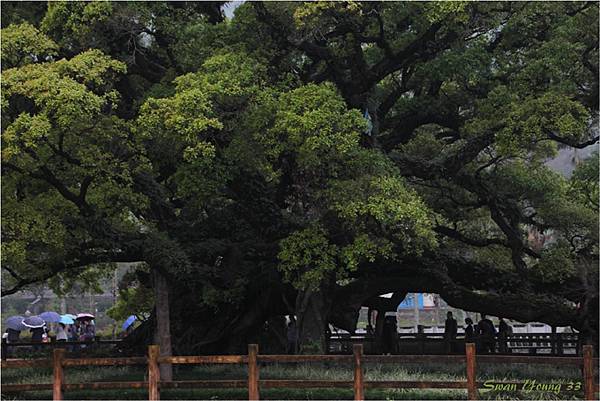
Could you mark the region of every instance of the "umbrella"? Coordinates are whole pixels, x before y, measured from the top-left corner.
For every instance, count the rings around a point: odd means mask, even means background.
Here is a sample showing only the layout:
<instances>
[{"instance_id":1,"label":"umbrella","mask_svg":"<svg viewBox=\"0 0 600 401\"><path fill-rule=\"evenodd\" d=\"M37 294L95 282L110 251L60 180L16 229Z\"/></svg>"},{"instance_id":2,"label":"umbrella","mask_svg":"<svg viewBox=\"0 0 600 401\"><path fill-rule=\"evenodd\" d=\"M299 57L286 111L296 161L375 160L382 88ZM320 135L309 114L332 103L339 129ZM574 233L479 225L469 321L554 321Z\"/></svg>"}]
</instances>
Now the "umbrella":
<instances>
[{"instance_id":1,"label":"umbrella","mask_svg":"<svg viewBox=\"0 0 600 401\"><path fill-rule=\"evenodd\" d=\"M71 317L70 316L72 315L61 315L59 322L59 323L66 324L74 324L75 322L75 320Z\"/></svg>"},{"instance_id":2,"label":"umbrella","mask_svg":"<svg viewBox=\"0 0 600 401\"><path fill-rule=\"evenodd\" d=\"M21 316L12 316L8 318L7 318L5 322L6 326L12 330L21 331L26 329L22 322L23 322L24 318Z\"/></svg>"},{"instance_id":3,"label":"umbrella","mask_svg":"<svg viewBox=\"0 0 600 401\"><path fill-rule=\"evenodd\" d=\"M23 324L25 327L32 328L40 328L44 326L45 324L44 320L41 317L37 316L32 316L28 317L23 320Z\"/></svg>"},{"instance_id":4,"label":"umbrella","mask_svg":"<svg viewBox=\"0 0 600 401\"><path fill-rule=\"evenodd\" d=\"M60 321L61 317L58 313L50 311L48 312L44 312L39 315L39 317L43 319L45 322L50 323L56 323Z\"/></svg>"},{"instance_id":5,"label":"umbrella","mask_svg":"<svg viewBox=\"0 0 600 401\"><path fill-rule=\"evenodd\" d=\"M78 317L77 316L73 314L68 314L68 313L60 316L65 316L71 318L73 320L74 320Z\"/></svg>"},{"instance_id":6,"label":"umbrella","mask_svg":"<svg viewBox=\"0 0 600 401\"><path fill-rule=\"evenodd\" d=\"M76 316L76 320L92 320L95 318L94 315L93 315L89 313L80 313Z\"/></svg>"},{"instance_id":7,"label":"umbrella","mask_svg":"<svg viewBox=\"0 0 600 401\"><path fill-rule=\"evenodd\" d=\"M124 331L132 325L136 319L137 318L133 315L130 315L123 324L122 326L122 330Z\"/></svg>"}]
</instances>

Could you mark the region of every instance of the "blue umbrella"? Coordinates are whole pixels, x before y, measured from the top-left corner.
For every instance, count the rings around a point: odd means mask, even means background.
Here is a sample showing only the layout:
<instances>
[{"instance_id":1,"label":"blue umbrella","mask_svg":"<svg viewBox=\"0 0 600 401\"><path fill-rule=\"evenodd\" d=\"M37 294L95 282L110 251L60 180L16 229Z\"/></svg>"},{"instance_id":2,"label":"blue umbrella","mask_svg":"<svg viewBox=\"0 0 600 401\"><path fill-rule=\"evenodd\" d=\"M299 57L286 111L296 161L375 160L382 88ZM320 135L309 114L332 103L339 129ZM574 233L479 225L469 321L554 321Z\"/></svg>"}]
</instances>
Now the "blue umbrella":
<instances>
[{"instance_id":1,"label":"blue umbrella","mask_svg":"<svg viewBox=\"0 0 600 401\"><path fill-rule=\"evenodd\" d=\"M24 319L22 316L12 316L8 318L7 318L5 322L7 328L9 328L13 330L20 331L24 330L27 328L22 323Z\"/></svg>"},{"instance_id":2,"label":"blue umbrella","mask_svg":"<svg viewBox=\"0 0 600 401\"><path fill-rule=\"evenodd\" d=\"M23 324L25 327L32 328L40 328L44 326L45 324L44 320L41 317L37 316L29 316L23 320Z\"/></svg>"},{"instance_id":3,"label":"blue umbrella","mask_svg":"<svg viewBox=\"0 0 600 401\"><path fill-rule=\"evenodd\" d=\"M130 315L123 324L122 326L122 330L124 331L132 325L136 319L136 318L134 315Z\"/></svg>"},{"instance_id":4,"label":"blue umbrella","mask_svg":"<svg viewBox=\"0 0 600 401\"><path fill-rule=\"evenodd\" d=\"M39 315L39 317L43 319L45 322L50 323L56 323L60 321L61 317L61 315L57 313L52 311L47 311L49 312L44 312Z\"/></svg>"},{"instance_id":5,"label":"blue umbrella","mask_svg":"<svg viewBox=\"0 0 600 401\"><path fill-rule=\"evenodd\" d=\"M66 324L74 324L75 322L73 318L68 315L61 315L59 322L59 323Z\"/></svg>"}]
</instances>

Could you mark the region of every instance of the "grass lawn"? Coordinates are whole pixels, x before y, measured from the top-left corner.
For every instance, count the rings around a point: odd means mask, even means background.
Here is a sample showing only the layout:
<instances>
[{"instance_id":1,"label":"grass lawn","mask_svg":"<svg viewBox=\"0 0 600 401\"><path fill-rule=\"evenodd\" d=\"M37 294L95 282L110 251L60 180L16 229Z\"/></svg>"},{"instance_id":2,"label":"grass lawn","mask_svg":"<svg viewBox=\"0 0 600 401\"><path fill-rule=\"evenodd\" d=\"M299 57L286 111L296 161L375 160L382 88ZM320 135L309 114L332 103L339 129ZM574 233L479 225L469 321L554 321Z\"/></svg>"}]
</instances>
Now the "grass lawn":
<instances>
[{"instance_id":1,"label":"grass lawn","mask_svg":"<svg viewBox=\"0 0 600 401\"><path fill-rule=\"evenodd\" d=\"M494 400L507 399L583 399L583 391L566 391L567 382L581 382L581 372L578 367L531 365L487 365L481 364L477 367L478 381L491 381L536 379L538 383L563 383L560 393L546 392L480 391L480 398ZM401 366L394 364L366 364L365 369L365 380L466 381L464 364L447 365L443 364L409 364ZM289 379L352 380L352 369L350 365L344 366L329 364L271 364L260 367L260 379ZM140 381L145 379L145 367L70 367L65 369L65 379L67 383L106 381ZM466 390L439 389L425 390L413 390L373 389L366 391L366 399L399 400L417 399L424 400L443 400L466 399ZM246 379L246 366L214 365L209 366L178 366L174 368L174 380ZM261 399L353 399L353 393L350 389L261 389ZM161 399L247 399L247 389L166 389L161 391ZM65 391L65 399L91 400L96 399L147 399L147 390L121 390ZM52 370L48 368L2 369L2 383L52 383ZM40 391L15 394L2 394L2 399L52 399L51 391Z\"/></svg>"}]
</instances>

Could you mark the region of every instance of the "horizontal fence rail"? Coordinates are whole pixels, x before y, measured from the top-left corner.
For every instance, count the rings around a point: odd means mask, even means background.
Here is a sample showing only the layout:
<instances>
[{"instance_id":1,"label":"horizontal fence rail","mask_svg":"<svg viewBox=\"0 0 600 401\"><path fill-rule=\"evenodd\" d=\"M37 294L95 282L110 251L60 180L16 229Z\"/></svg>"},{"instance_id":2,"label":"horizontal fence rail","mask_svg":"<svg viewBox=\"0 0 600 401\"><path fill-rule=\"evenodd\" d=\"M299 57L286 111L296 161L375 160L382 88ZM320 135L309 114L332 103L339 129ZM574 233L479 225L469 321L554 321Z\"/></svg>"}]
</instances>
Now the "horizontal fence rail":
<instances>
[{"instance_id":1,"label":"horizontal fence rail","mask_svg":"<svg viewBox=\"0 0 600 401\"><path fill-rule=\"evenodd\" d=\"M477 363L526 364L568 364L582 367L585 400L595 400L599 389L595 379L594 367L598 365L598 358L593 358L593 347L587 345L583 347L583 357L559 357L488 355L476 355L474 343L467 343L465 355L363 355L363 344L354 344L352 355L259 355L257 344L248 345L248 355L180 356L159 356L159 348L155 345L148 346L148 357L107 358L89 358L75 359L65 358L65 349L54 349L53 359L35 359L31 360L15 359L3 360L1 364L2 368L53 367L53 382L38 384L2 384L2 394L26 391L53 390L53 400L63 400L63 391L105 389L147 389L149 400L160 400L160 389L193 388L248 388L248 400L260 400L260 389L279 388L353 388L355 400L363 400L365 389L467 389L468 400L478 399L478 389L484 388L484 383L477 381L476 370ZM364 364L377 363L466 363L466 381L368 381L364 379ZM336 362L353 366L353 380L342 380L260 379L259 371L260 363L269 363ZM212 380L160 381L160 363L179 364L234 364L247 365L248 376L246 380ZM147 381L66 383L64 368L76 366L122 366L125 365L148 365ZM521 385L525 382L507 381L500 384Z\"/></svg>"}]
</instances>

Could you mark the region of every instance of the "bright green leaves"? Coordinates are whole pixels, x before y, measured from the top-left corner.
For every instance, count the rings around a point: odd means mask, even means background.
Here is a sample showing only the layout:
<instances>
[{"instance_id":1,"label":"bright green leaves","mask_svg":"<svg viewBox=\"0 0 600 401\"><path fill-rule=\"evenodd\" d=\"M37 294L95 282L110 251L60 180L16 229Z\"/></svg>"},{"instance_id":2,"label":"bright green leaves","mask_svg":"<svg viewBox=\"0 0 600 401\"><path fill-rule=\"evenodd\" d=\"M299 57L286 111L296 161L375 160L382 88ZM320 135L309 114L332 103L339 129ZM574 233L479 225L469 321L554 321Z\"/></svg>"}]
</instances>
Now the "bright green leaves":
<instances>
[{"instance_id":1,"label":"bright green leaves","mask_svg":"<svg viewBox=\"0 0 600 401\"><path fill-rule=\"evenodd\" d=\"M217 100L224 106L232 106L236 104L228 104L228 100L245 100L250 96L256 94L264 84L266 73L266 68L259 63L248 57L243 53L228 53L226 54L216 55L208 59L202 66L202 71L207 84L213 87L213 91L218 95Z\"/></svg>"},{"instance_id":2,"label":"bright green leaves","mask_svg":"<svg viewBox=\"0 0 600 401\"><path fill-rule=\"evenodd\" d=\"M58 191L70 202L82 207L86 203L102 209L104 215L114 217L120 222L132 210L142 208L145 203L144 197L133 193L133 177L144 163L143 157L133 158L139 144L131 137L128 123L112 115L119 97L113 87L118 75L125 72L125 66L96 50L88 50L70 59L40 64L30 64L3 72L2 90L3 112L2 159L16 174L46 183L44 190Z\"/></svg>"},{"instance_id":3,"label":"bright green leaves","mask_svg":"<svg viewBox=\"0 0 600 401\"><path fill-rule=\"evenodd\" d=\"M367 262L372 263L381 258L390 259L395 256L393 249L394 247L394 243L383 238L371 237L367 234L360 234L355 237L353 242L341 249L341 260L342 264L349 272L356 271L361 263Z\"/></svg>"},{"instance_id":4,"label":"bright green leaves","mask_svg":"<svg viewBox=\"0 0 600 401\"><path fill-rule=\"evenodd\" d=\"M65 189L79 187L86 176L96 179L97 183L89 188L92 196L97 186L110 182L117 187L116 182L127 182L131 188L129 164L119 160L109 150L112 141L118 140L122 152L129 152L134 145L128 135L128 127L126 123L110 115L118 99L118 93L112 89L116 76L124 71L124 64L113 60L96 50L89 50L71 59L48 63L27 65L5 71L2 80L3 112L3 121L6 125L2 137L3 146L2 157L3 162L8 162L25 172L40 176L39 170L44 169L46 178L51 175L64 184ZM114 193L113 201L105 202L113 206L122 202L114 202L114 198L122 198L127 191L121 189L108 191L106 185L100 193L103 198ZM65 169L64 163L70 167Z\"/></svg>"},{"instance_id":5,"label":"bright green leaves","mask_svg":"<svg viewBox=\"0 0 600 401\"><path fill-rule=\"evenodd\" d=\"M286 280L291 282L298 288L305 288L317 286L328 276L332 273L335 273L339 265L336 260L339 249L334 245L330 243L325 230L320 225L315 225L308 228L296 232L280 242L281 250L279 254L280 263L279 268L283 273Z\"/></svg>"},{"instance_id":6,"label":"bright green leaves","mask_svg":"<svg viewBox=\"0 0 600 401\"><path fill-rule=\"evenodd\" d=\"M271 153L274 158L283 153L292 153L296 154L299 167L306 170L325 169L325 174L337 175L344 162L356 153L359 148L359 138L366 126L366 122L359 112L355 110L347 110L345 103L331 84L318 85L310 84L283 94L279 98L279 107L276 114L274 127L262 139L267 147L271 147Z\"/></svg>"},{"instance_id":7,"label":"bright green leaves","mask_svg":"<svg viewBox=\"0 0 600 401\"><path fill-rule=\"evenodd\" d=\"M20 154L21 151L29 149L35 149L42 140L50 135L51 128L51 124L47 117L43 115L32 116L26 113L21 113L13 122L10 126L7 127L3 134L3 139L4 145L2 151L2 160L10 160L14 157Z\"/></svg>"},{"instance_id":8,"label":"bright green leaves","mask_svg":"<svg viewBox=\"0 0 600 401\"><path fill-rule=\"evenodd\" d=\"M450 19L457 21L464 22L468 21L469 16L467 9L468 1L443 1L441 2L427 2L425 8L425 14L427 18L431 23L435 23Z\"/></svg>"},{"instance_id":9,"label":"bright green leaves","mask_svg":"<svg viewBox=\"0 0 600 401\"><path fill-rule=\"evenodd\" d=\"M333 184L330 193L333 210L351 226L366 229L374 222L378 223L375 228L369 227L382 237L395 242L406 253L420 253L425 249L436 246L436 240L433 231L434 222L432 213L416 193L406 186L403 179L398 176L364 176L351 181L341 181Z\"/></svg>"},{"instance_id":10,"label":"bright green leaves","mask_svg":"<svg viewBox=\"0 0 600 401\"><path fill-rule=\"evenodd\" d=\"M57 45L45 35L41 33L33 26L28 23L23 23L18 25L11 25L1 30L2 41L1 46L1 54L2 68L5 69L22 66L31 63L48 61L57 54Z\"/></svg>"},{"instance_id":11,"label":"bright green leaves","mask_svg":"<svg viewBox=\"0 0 600 401\"><path fill-rule=\"evenodd\" d=\"M499 151L505 154L521 153L527 151L537 142L551 135L555 135L573 143L580 143L587 135L589 113L580 103L560 94L547 93L541 96L522 99L518 102L510 103L510 109L505 118L505 125L497 135Z\"/></svg>"},{"instance_id":12,"label":"bright green leaves","mask_svg":"<svg viewBox=\"0 0 600 401\"><path fill-rule=\"evenodd\" d=\"M41 29L54 38L64 47L71 49L76 49L85 45L94 43L99 46L97 34L97 30L104 24L106 24L109 17L113 11L113 3L106 1L82 2L66 2L52 2L48 4L48 10L41 24Z\"/></svg>"},{"instance_id":13,"label":"bright green leaves","mask_svg":"<svg viewBox=\"0 0 600 401\"><path fill-rule=\"evenodd\" d=\"M264 74L264 67L239 52L213 56L206 61L198 72L180 76L175 80L176 90L174 96L157 99L150 99L142 106L138 120L139 131L142 136L154 142L151 152L166 152L170 156L157 161L157 167L170 162L176 171L171 182L177 184L179 196L194 197L199 201L215 194L216 189L225 183L227 173L221 157L227 145L237 135L235 131L239 124L239 116L243 111L250 99L257 94L262 86ZM164 149L157 149L164 146L168 147Z\"/></svg>"},{"instance_id":14,"label":"bright green leaves","mask_svg":"<svg viewBox=\"0 0 600 401\"><path fill-rule=\"evenodd\" d=\"M195 88L184 92L172 98L149 99L141 108L140 126L147 136L173 134L187 145L184 149L184 155L187 160L192 160L200 156L210 156L215 153L209 149L213 146L201 140L201 135L210 129L219 130L223 126L214 115L211 102L207 93L200 88Z\"/></svg>"},{"instance_id":15,"label":"bright green leaves","mask_svg":"<svg viewBox=\"0 0 600 401\"><path fill-rule=\"evenodd\" d=\"M468 121L465 127L465 133L470 136L474 136L489 133L494 133L496 138L495 146L499 154L505 155L522 156L533 153L543 157L551 156L553 149L543 141L555 136L561 138L570 143L579 143L589 135L588 124L590 117L589 111L579 102L566 95L554 92L546 92L542 94L521 94L510 87L500 85L490 92L487 98L478 101L476 105L477 113L475 117Z\"/></svg>"},{"instance_id":16,"label":"bright green leaves","mask_svg":"<svg viewBox=\"0 0 600 401\"><path fill-rule=\"evenodd\" d=\"M259 90L263 71L261 66L240 54L227 54L213 57L207 60L199 72L184 75L175 79L176 89L175 96L159 99L149 99L142 108L139 123L146 136L157 136L163 134L175 136L192 148L196 145L211 132L215 132L223 129L222 114L230 109L234 110Z\"/></svg>"},{"instance_id":17,"label":"bright green leaves","mask_svg":"<svg viewBox=\"0 0 600 401\"><path fill-rule=\"evenodd\" d=\"M296 232L281 242L280 268L289 280L299 287L313 286L331 275L342 278L363 263L373 262L379 258L391 258L401 254L419 253L436 245L431 212L414 192L407 188L398 171L379 152L363 149L359 142L366 123L358 111L349 109L330 84L316 85L310 84L280 95L273 127L266 131L267 136L260 138L264 146L270 145L270 157L275 161L283 157L293 159L298 168L292 174L301 180L293 197L300 200L297 208L305 213L297 218L308 222L308 228ZM335 215L341 224L338 228L326 228L315 221L317 216ZM346 238L341 242L330 238Z\"/></svg>"},{"instance_id":18,"label":"bright green leaves","mask_svg":"<svg viewBox=\"0 0 600 401\"><path fill-rule=\"evenodd\" d=\"M30 107L26 112L34 112L52 122L54 128L71 129L89 124L96 118L108 107L113 107L117 99L117 93L111 90L112 85L117 74L124 72L124 65L107 57L97 50L91 50L77 56L70 60L62 60L52 63L29 65L16 69L11 69L4 72L2 84L4 116L10 123L12 118L19 118L10 114L15 108L8 106L12 99L26 99L35 106L35 110Z\"/></svg>"},{"instance_id":19,"label":"bright green leaves","mask_svg":"<svg viewBox=\"0 0 600 401\"><path fill-rule=\"evenodd\" d=\"M356 1L315 1L313 2L305 2L295 9L293 15L294 21L297 27L301 29L315 31L322 31L327 28L334 27L338 23L340 19L353 19L361 15L361 3Z\"/></svg>"},{"instance_id":20,"label":"bright green leaves","mask_svg":"<svg viewBox=\"0 0 600 401\"><path fill-rule=\"evenodd\" d=\"M111 88L114 86L117 76L125 73L126 69L125 65L119 61L113 60L98 50L93 49L88 51L81 53L67 62L60 61L55 65L58 73L70 78L79 83L95 93L105 93L114 102L117 98L116 92L110 92Z\"/></svg>"},{"instance_id":21,"label":"bright green leaves","mask_svg":"<svg viewBox=\"0 0 600 401\"><path fill-rule=\"evenodd\" d=\"M50 154L58 153L72 161L77 160L79 165L88 161L84 155L97 147L89 147L96 139L94 129L106 116L105 111L115 107L118 97L112 86L117 74L124 72L124 65L113 60L96 50L90 50L71 59L51 63L33 64L8 70L3 73L2 88L2 102L4 131L2 136L3 146L2 156L4 161L9 161L27 169L44 163ZM90 163L95 164L100 156L97 153L90 155Z\"/></svg>"}]
</instances>

